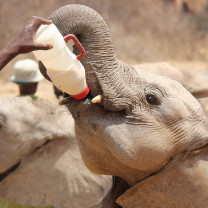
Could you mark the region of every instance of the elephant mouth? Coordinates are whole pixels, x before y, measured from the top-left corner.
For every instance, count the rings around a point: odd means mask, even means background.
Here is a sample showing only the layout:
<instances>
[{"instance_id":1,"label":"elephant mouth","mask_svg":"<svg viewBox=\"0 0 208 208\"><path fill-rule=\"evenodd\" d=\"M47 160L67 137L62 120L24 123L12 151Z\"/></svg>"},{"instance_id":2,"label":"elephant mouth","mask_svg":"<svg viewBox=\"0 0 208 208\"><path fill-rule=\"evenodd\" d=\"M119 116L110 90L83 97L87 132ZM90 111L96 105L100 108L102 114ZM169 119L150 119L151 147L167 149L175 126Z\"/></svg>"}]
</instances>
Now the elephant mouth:
<instances>
[{"instance_id":1,"label":"elephant mouth","mask_svg":"<svg viewBox=\"0 0 208 208\"><path fill-rule=\"evenodd\" d=\"M89 107L93 105L92 101L93 99L91 95L90 96L90 92L84 99L80 100L76 100L69 96L67 96L61 100L59 101L59 105L65 105L69 110L73 115L74 113L72 112L81 111L79 110L83 111L87 110Z\"/></svg>"},{"instance_id":2,"label":"elephant mouth","mask_svg":"<svg viewBox=\"0 0 208 208\"><path fill-rule=\"evenodd\" d=\"M59 105L65 105L69 111L72 115L74 119L81 123L82 119L85 120L86 118L90 118L99 117L105 118L106 112L106 110L102 104L103 103L94 103L93 100L94 98L89 94L84 99L80 100L75 100L69 96L66 97L59 101ZM111 113L113 113L112 111Z\"/></svg>"}]
</instances>

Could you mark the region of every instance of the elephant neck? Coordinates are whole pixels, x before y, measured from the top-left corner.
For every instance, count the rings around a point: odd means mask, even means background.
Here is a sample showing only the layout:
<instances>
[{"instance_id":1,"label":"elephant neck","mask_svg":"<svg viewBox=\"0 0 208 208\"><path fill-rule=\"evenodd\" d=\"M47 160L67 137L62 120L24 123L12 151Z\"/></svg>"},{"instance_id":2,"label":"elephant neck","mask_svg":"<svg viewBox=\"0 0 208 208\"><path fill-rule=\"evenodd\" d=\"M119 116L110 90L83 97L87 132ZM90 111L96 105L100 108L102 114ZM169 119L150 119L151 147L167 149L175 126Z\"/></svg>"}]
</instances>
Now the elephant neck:
<instances>
[{"instance_id":1,"label":"elephant neck","mask_svg":"<svg viewBox=\"0 0 208 208\"><path fill-rule=\"evenodd\" d=\"M141 181L128 189L120 196L117 198L116 203L123 207L127 207L131 208L136 207L149 207L154 208L179 207L186 208L193 207L197 208L206 207L208 200L208 188L207 190L208 182L208 176L207 172L208 168L207 155L208 157L207 147L199 153L199 152L194 153L188 156L187 158L177 162L177 163L159 174L151 176L145 180Z\"/></svg>"}]
</instances>

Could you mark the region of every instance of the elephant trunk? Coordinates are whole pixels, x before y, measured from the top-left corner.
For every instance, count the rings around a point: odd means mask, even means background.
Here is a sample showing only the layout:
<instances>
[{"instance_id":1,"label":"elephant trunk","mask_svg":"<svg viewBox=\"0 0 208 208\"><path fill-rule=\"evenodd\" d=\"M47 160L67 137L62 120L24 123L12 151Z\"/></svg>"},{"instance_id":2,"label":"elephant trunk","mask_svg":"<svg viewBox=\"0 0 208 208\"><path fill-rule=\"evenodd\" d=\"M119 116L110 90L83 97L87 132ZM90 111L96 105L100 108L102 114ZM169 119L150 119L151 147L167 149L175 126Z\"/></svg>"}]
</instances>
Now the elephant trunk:
<instances>
[{"instance_id":1,"label":"elephant trunk","mask_svg":"<svg viewBox=\"0 0 208 208\"><path fill-rule=\"evenodd\" d=\"M93 97L99 94L103 94L103 104L105 109L113 111L128 110L130 102L134 102L133 96L137 97L131 87L131 82L134 81L134 69L118 60L116 57L112 43L108 27L103 19L97 12L90 8L82 5L68 5L58 9L51 14L49 18L53 21L63 36L70 34L74 34L79 40L86 51L86 57L81 61L86 71L86 76L87 82L90 88L90 92ZM74 53L78 54L76 47L74 47Z\"/></svg>"}]
</instances>

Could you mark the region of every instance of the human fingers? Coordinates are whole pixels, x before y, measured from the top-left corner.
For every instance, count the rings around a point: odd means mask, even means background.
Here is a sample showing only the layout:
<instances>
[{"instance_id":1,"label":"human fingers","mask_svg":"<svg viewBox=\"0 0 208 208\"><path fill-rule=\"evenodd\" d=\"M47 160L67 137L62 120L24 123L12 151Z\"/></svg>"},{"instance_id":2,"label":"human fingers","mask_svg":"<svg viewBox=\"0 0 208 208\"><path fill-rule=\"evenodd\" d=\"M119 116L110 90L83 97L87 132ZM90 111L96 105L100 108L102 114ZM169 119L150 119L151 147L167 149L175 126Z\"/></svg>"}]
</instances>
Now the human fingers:
<instances>
[{"instance_id":1,"label":"human fingers","mask_svg":"<svg viewBox=\"0 0 208 208\"><path fill-rule=\"evenodd\" d=\"M42 24L50 24L54 22L52 20L48 20L41 17L34 16L33 19L32 28L33 26L34 30L37 30L40 26Z\"/></svg>"},{"instance_id":2,"label":"human fingers","mask_svg":"<svg viewBox=\"0 0 208 208\"><path fill-rule=\"evenodd\" d=\"M53 48L53 45L51 44L37 44L34 46L34 50L48 50Z\"/></svg>"}]
</instances>

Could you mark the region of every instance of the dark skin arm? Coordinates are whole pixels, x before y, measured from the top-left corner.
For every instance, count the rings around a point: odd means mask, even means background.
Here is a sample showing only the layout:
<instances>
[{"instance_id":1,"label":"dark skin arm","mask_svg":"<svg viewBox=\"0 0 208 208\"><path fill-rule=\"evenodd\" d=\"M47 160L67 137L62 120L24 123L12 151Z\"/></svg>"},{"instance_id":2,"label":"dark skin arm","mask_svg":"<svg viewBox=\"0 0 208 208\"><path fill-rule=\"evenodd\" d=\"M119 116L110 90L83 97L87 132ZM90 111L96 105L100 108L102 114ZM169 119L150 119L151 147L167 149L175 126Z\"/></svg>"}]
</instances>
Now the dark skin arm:
<instances>
[{"instance_id":1,"label":"dark skin arm","mask_svg":"<svg viewBox=\"0 0 208 208\"><path fill-rule=\"evenodd\" d=\"M34 17L28 21L26 25L23 29L9 45L4 48L0 51L0 70L1 70L14 58L19 54L25 54L31 52L35 50L48 50L54 47L50 44L38 44L34 42L34 38L37 31L41 24L50 24L53 22L40 17Z\"/></svg>"}]
</instances>

